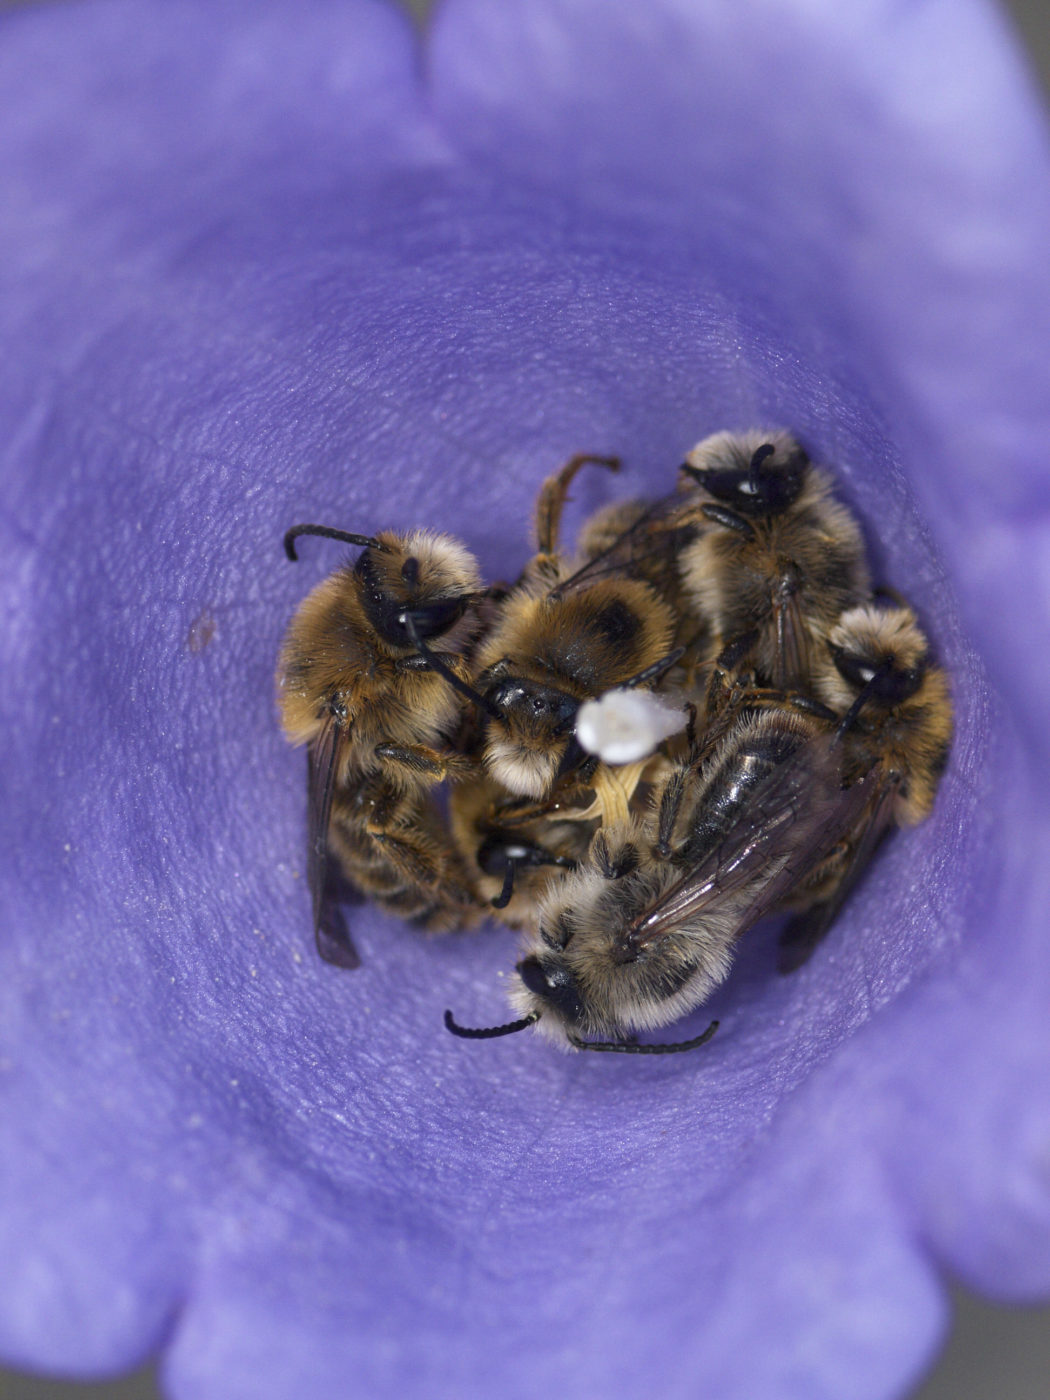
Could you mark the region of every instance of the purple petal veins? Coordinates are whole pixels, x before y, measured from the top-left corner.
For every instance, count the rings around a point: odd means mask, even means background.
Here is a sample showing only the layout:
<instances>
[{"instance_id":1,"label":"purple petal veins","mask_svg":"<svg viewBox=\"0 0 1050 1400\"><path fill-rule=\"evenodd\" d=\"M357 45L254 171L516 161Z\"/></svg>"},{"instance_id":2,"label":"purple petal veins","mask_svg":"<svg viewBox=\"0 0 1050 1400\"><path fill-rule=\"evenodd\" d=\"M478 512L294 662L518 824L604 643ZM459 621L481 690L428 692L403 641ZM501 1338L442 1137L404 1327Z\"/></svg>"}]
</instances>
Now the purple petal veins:
<instances>
[{"instance_id":1,"label":"purple petal veins","mask_svg":"<svg viewBox=\"0 0 1050 1400\"><path fill-rule=\"evenodd\" d=\"M402 16L380 3L98 0L0 15L0 441L6 490L0 510L0 710L6 722L0 870L0 1354L13 1365L84 1375L112 1373L157 1352L172 1396L533 1395L552 1386L577 1395L890 1397L923 1366L943 1327L942 1269L1004 1299L1050 1289L1046 734L1047 532L1048 155L1045 126L994 11L972 0L916 5L667 0L657 3L447 0L422 57ZM528 1035L468 1046L442 1030L446 1004L473 1025L501 1020L514 939L501 931L428 942L365 906L350 910L365 969L349 977L317 963L308 944L302 756L285 751L273 714L271 669L293 605L336 560L322 540L287 565L280 536L301 518L361 531L421 523L463 535L492 577L513 575L526 554L530 501L541 478L575 451L617 452L627 465L617 493L664 488L684 451L709 430L783 421L839 472L887 578L913 599L955 681L959 736L933 818L892 843L812 965L777 980L769 937L756 933L711 1008L723 1028L703 1051L657 1063L557 1056ZM580 478L574 518L609 498L609 482Z\"/></svg>"}]
</instances>

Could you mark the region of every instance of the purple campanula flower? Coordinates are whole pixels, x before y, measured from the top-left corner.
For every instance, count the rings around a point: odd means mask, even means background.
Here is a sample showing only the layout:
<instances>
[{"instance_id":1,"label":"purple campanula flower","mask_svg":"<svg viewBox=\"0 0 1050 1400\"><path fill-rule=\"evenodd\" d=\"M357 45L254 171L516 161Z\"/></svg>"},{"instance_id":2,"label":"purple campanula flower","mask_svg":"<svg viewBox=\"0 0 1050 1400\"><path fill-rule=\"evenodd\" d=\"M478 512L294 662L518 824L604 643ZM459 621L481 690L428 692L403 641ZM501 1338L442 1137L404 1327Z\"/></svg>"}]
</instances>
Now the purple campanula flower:
<instances>
[{"instance_id":1,"label":"purple campanula flower","mask_svg":"<svg viewBox=\"0 0 1050 1400\"><path fill-rule=\"evenodd\" d=\"M1050 1291L1050 981L1046 667L1050 582L1047 355L1050 338L1050 151L1043 119L999 18L983 3L807 0L447 0L423 49L396 9L366 0L98 0L0 15L0 388L3 782L0 894L0 1355L13 1366L89 1376L124 1370L154 1353L177 1400L427 1395L887 1398L918 1374L943 1335L945 1273L1006 1300ZM283 529L305 518L360 531L425 524L462 535L491 577L512 575L525 557L530 504L540 479L576 450L620 453L627 467L616 493L666 489L683 452L711 430L789 424L839 475L870 533L880 573L913 599L954 681L958 735L930 822L894 839L812 963L778 980L769 936L754 935L712 1007L723 1029L701 1052L659 1060L560 1055L529 1034L478 1046L452 1040L440 1026L446 1004L475 1025L502 1019L515 939L501 930L429 941L367 906L351 911L365 969L343 974L314 959L303 871L303 761L279 736L271 690L276 647L294 604L339 555L317 540L293 569L279 551ZM580 479L581 508L609 499L610 482Z\"/></svg>"}]
</instances>

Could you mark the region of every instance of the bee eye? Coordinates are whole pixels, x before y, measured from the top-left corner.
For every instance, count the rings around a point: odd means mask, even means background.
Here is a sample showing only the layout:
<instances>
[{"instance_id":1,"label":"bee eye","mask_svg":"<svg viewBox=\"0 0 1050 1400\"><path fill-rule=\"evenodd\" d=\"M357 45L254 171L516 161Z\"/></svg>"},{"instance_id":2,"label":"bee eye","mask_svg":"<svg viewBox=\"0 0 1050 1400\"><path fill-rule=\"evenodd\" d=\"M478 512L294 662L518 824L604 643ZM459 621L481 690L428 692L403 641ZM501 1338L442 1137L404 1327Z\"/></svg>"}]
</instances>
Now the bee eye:
<instances>
[{"instance_id":1,"label":"bee eye","mask_svg":"<svg viewBox=\"0 0 1050 1400\"><path fill-rule=\"evenodd\" d=\"M402 579L409 588L413 588L418 584L419 576L419 562L417 558L410 556L404 562L401 569L401 575Z\"/></svg>"},{"instance_id":2,"label":"bee eye","mask_svg":"<svg viewBox=\"0 0 1050 1400\"><path fill-rule=\"evenodd\" d=\"M775 467L767 463L776 453L776 446L766 442L754 452L747 467L718 467L696 468L685 462L684 470L695 478L710 495L749 518L779 515L786 511L801 494L809 467L809 458L802 448L797 447Z\"/></svg>"},{"instance_id":3,"label":"bee eye","mask_svg":"<svg viewBox=\"0 0 1050 1400\"><path fill-rule=\"evenodd\" d=\"M910 698L919 689L925 674L925 661L914 667L905 668L893 663L892 655L881 660L862 653L852 653L835 646L831 648L835 666L846 681L860 691L868 688L870 700L892 706Z\"/></svg>"},{"instance_id":4,"label":"bee eye","mask_svg":"<svg viewBox=\"0 0 1050 1400\"><path fill-rule=\"evenodd\" d=\"M571 1024L577 1024L583 1016L583 1007L578 989L569 969L557 963L543 964L537 956L530 956L517 965L517 970L526 988L562 1014Z\"/></svg>"},{"instance_id":5,"label":"bee eye","mask_svg":"<svg viewBox=\"0 0 1050 1400\"><path fill-rule=\"evenodd\" d=\"M467 609L470 600L468 595L462 594L451 597L439 599L411 610L411 615L418 635L425 640L442 634L461 618ZM418 562L409 559L405 565Z\"/></svg>"}]
</instances>

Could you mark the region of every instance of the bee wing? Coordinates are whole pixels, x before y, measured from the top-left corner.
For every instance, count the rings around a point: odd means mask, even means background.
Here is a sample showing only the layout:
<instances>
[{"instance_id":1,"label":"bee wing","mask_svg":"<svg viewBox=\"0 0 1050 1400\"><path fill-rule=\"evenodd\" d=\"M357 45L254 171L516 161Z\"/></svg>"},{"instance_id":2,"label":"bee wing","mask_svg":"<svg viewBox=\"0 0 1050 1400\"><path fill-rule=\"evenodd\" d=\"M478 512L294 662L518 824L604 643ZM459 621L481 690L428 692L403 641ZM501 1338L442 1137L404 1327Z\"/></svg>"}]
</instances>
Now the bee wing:
<instances>
[{"instance_id":1,"label":"bee wing","mask_svg":"<svg viewBox=\"0 0 1050 1400\"><path fill-rule=\"evenodd\" d=\"M551 590L552 596L564 596L580 590L605 577L641 572L643 576L654 561L663 562L668 570L673 570L678 549L695 537L697 523L681 520L682 496L670 496L654 502L606 548L588 560L572 575Z\"/></svg>"},{"instance_id":2,"label":"bee wing","mask_svg":"<svg viewBox=\"0 0 1050 1400\"><path fill-rule=\"evenodd\" d=\"M312 902L314 935L318 952L322 959L343 968L352 969L360 967L360 959L352 941L344 918L333 898L333 874L328 846L328 835L333 793L345 748L347 729L332 716L308 750L308 851L307 858L308 880Z\"/></svg>"},{"instance_id":3,"label":"bee wing","mask_svg":"<svg viewBox=\"0 0 1050 1400\"><path fill-rule=\"evenodd\" d=\"M862 814L860 830L853 833L854 843L845 870L831 895L791 918L781 936L778 960L779 971L785 973L795 970L804 964L828 932L839 912L864 874L879 844L892 825L891 815L896 783L882 777L872 793L867 812Z\"/></svg>"},{"instance_id":4,"label":"bee wing","mask_svg":"<svg viewBox=\"0 0 1050 1400\"><path fill-rule=\"evenodd\" d=\"M733 914L735 938L774 909L793 887L827 856L837 842L855 826L871 797L874 771L848 788L842 788L840 751L832 735L819 735L786 760L755 793L745 811L716 848L653 905L633 920L624 935L631 954L682 928L682 924L725 900L741 901Z\"/></svg>"},{"instance_id":5,"label":"bee wing","mask_svg":"<svg viewBox=\"0 0 1050 1400\"><path fill-rule=\"evenodd\" d=\"M830 853L847 832L854 828L878 793L881 781L878 770L874 770L847 789L840 789L836 800L829 801L806 829L806 844L796 858L789 856L779 874L766 885L742 917L740 932L775 910L801 880L810 874Z\"/></svg>"},{"instance_id":6,"label":"bee wing","mask_svg":"<svg viewBox=\"0 0 1050 1400\"><path fill-rule=\"evenodd\" d=\"M789 596L775 600L773 609L776 634L776 658L773 679L774 686L780 689L805 690L809 683L810 671L810 653L808 633L797 594L793 593Z\"/></svg>"}]
</instances>

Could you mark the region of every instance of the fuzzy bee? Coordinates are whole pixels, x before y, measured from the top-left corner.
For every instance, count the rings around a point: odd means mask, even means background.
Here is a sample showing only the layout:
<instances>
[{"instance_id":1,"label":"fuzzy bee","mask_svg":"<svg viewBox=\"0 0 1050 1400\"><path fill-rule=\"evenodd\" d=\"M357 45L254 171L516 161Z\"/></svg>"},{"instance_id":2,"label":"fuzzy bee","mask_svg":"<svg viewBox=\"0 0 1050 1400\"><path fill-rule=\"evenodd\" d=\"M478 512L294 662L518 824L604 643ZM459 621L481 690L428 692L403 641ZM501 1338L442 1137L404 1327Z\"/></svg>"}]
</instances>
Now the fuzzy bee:
<instances>
[{"instance_id":1,"label":"fuzzy bee","mask_svg":"<svg viewBox=\"0 0 1050 1400\"><path fill-rule=\"evenodd\" d=\"M845 612L832 627L810 696L746 689L732 673L733 649L722 655L710 685L722 699L713 724L697 740L689 762L673 768L655 812L597 832L587 859L540 901L536 929L527 939L511 994L518 1021L473 1032L445 1016L450 1030L467 1035L505 1034L531 1026L562 1047L662 1054L697 1047L711 1034L663 1045L638 1045L632 1033L660 1027L702 1004L728 973L736 940L765 915L785 909L798 909L781 936L780 970L791 971L807 959L856 885L882 838L894 826L915 824L929 815L950 744L952 717L946 677L929 659L927 642L908 606L885 608L870 602Z\"/></svg>"},{"instance_id":2,"label":"fuzzy bee","mask_svg":"<svg viewBox=\"0 0 1050 1400\"><path fill-rule=\"evenodd\" d=\"M568 490L579 469L588 462L618 470L616 459L578 455L542 484L535 510L536 551L516 585L501 597L495 619L480 639L472 658L473 736L465 746L478 760L485 777L451 791L450 822L472 879L493 908L507 909L506 920L516 925L530 921L538 892L578 862L598 824L625 816L635 791L653 774L651 757L615 770L584 751L575 734L580 707L612 686L643 687L657 684L681 657L673 645L675 621L672 609L649 584L616 568L594 579L559 552L560 523Z\"/></svg>"},{"instance_id":3,"label":"fuzzy bee","mask_svg":"<svg viewBox=\"0 0 1050 1400\"><path fill-rule=\"evenodd\" d=\"M598 831L586 861L549 891L539 905L538 928L527 936L510 999L520 1019L475 1033L446 1018L450 1030L467 1035L505 1034L530 1026L562 1048L661 1053L695 1048L709 1036L661 1045L637 1045L633 1033L661 1027L701 1005L728 974L736 940L761 918L775 910L856 824L872 793L873 772L844 787L842 739L833 716L819 705L763 696L743 705L715 746L703 745L683 771L685 781L668 784L656 811Z\"/></svg>"},{"instance_id":4,"label":"fuzzy bee","mask_svg":"<svg viewBox=\"0 0 1050 1400\"><path fill-rule=\"evenodd\" d=\"M761 682L779 689L805 689L830 627L844 611L868 598L870 583L861 530L850 512L833 498L830 479L812 465L805 451L788 432L752 430L741 434L720 433L703 440L688 455L681 470L694 485L693 506L707 525L678 553L678 564L689 610L712 625L716 650L746 635L753 636L753 665Z\"/></svg>"},{"instance_id":5,"label":"fuzzy bee","mask_svg":"<svg viewBox=\"0 0 1050 1400\"><path fill-rule=\"evenodd\" d=\"M285 735L294 744L308 747L308 871L315 935L321 956L342 966L357 966L357 954L332 897L332 854L348 880L383 907L430 928L460 927L477 919L476 902L463 863L428 792L440 780L469 773L471 762L452 745L463 713L466 666L462 659L479 627L477 607L483 597L476 562L462 545L450 537L423 530L365 536L304 524L286 533L287 557L296 560L295 539L316 534L361 548L359 556L320 582L298 608L282 644L277 673L278 704Z\"/></svg>"},{"instance_id":6,"label":"fuzzy bee","mask_svg":"<svg viewBox=\"0 0 1050 1400\"><path fill-rule=\"evenodd\" d=\"M824 660L814 669L813 695L843 716L841 723L844 773L848 782L872 772L869 798L856 823L824 864L816 868L799 894L808 908L787 925L781 947L781 970L791 970L809 956L860 879L884 836L894 827L915 826L929 815L949 754L953 725L952 707L946 672L931 662L928 643L911 608L902 602L888 607L871 602L844 612L829 632Z\"/></svg>"},{"instance_id":7,"label":"fuzzy bee","mask_svg":"<svg viewBox=\"0 0 1050 1400\"><path fill-rule=\"evenodd\" d=\"M503 600L498 621L481 640L473 660L473 682L483 714L482 757L486 770L510 795L544 801L550 798L557 782L587 780L597 765L588 759L574 738L575 723L580 704L614 687L654 685L678 659L673 647L675 620L671 607L646 583L621 571L596 578L568 563L557 550L560 519L569 486L582 464L593 462L616 469L616 460L578 455L542 485L536 508L537 553L516 585Z\"/></svg>"}]
</instances>

